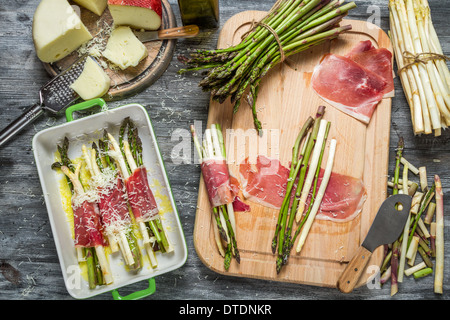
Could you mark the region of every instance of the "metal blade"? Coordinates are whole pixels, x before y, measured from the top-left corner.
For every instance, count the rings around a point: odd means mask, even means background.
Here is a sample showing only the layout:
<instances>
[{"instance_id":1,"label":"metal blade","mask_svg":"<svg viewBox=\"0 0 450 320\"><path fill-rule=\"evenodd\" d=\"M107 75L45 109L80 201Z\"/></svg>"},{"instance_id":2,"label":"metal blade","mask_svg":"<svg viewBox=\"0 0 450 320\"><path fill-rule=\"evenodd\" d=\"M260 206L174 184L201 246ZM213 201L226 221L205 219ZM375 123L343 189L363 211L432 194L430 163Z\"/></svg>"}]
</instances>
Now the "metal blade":
<instances>
[{"instance_id":1,"label":"metal blade","mask_svg":"<svg viewBox=\"0 0 450 320\"><path fill-rule=\"evenodd\" d=\"M78 94L70 88L71 84L79 77L83 70L85 61L88 56L83 56L63 71L42 87L39 93L42 107L54 113L57 113L72 103L79 98Z\"/></svg>"},{"instance_id":2,"label":"metal blade","mask_svg":"<svg viewBox=\"0 0 450 320\"><path fill-rule=\"evenodd\" d=\"M411 208L412 197L404 194L397 194L386 199L381 206L376 216L362 245L371 252L372 252L381 245L393 243L400 235L403 230ZM396 209L401 207L401 210Z\"/></svg>"},{"instance_id":3,"label":"metal blade","mask_svg":"<svg viewBox=\"0 0 450 320\"><path fill-rule=\"evenodd\" d=\"M158 32L159 31L144 31L140 32L134 32L134 33L138 39L142 42L145 42L157 40L159 39Z\"/></svg>"}]
</instances>

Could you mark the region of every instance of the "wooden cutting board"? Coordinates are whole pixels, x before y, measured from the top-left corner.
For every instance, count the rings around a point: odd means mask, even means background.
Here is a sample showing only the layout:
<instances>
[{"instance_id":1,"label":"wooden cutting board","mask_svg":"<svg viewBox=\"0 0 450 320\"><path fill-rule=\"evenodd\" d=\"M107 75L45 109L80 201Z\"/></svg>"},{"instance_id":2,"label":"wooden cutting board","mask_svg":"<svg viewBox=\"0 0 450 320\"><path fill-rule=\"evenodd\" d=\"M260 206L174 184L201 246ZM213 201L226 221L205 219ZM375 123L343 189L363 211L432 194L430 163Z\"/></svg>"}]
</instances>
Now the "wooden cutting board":
<instances>
[{"instance_id":1,"label":"wooden cutting board","mask_svg":"<svg viewBox=\"0 0 450 320\"><path fill-rule=\"evenodd\" d=\"M214 242L211 219L211 210L203 180L200 181L198 203L194 232L194 243L198 255L205 265L216 272L229 275L330 287L335 287L337 279L363 240L381 204L386 197L388 167L391 99L383 99L379 104L368 126L327 104L311 88L310 81L313 69L327 53L345 54L361 40L371 40L375 46L388 48L392 53L391 43L386 33L376 26L365 21L345 20L340 25L351 24L353 29L332 42L288 58L290 66L279 65L270 71L262 81L257 102L258 116L265 132L260 138L254 129L251 108L244 101L236 114L232 114L232 104L228 101L222 104L211 100L208 117L208 124L219 123L222 127L226 145L230 172L238 178L238 165L247 157L255 157L260 154L278 158L284 166L288 167L294 142L299 130L309 115L314 117L318 105L326 105L326 110L324 118L332 122L329 137L337 139L337 149L333 172L363 179L367 192L367 199L360 215L348 222L315 221L301 252L295 253L295 244L288 263L278 275L275 266L276 257L270 249L279 210L246 201L251 207L251 212L236 212L237 241L241 256L241 264L233 260L228 272L223 269L223 258L219 255ZM233 16L224 25L218 40L218 47L223 48L239 42L241 35L247 31L252 20L258 21L266 13L259 11L246 11ZM383 258L383 252L381 247L374 252L360 285L376 272ZM247 140L232 138L229 129L241 131Z\"/></svg>"},{"instance_id":2,"label":"wooden cutting board","mask_svg":"<svg viewBox=\"0 0 450 320\"><path fill-rule=\"evenodd\" d=\"M120 70L120 68L112 68L106 59L102 57L97 58L101 61L104 61L107 65L105 71L111 79L111 87L107 94L102 98L107 101L111 101L120 100L135 95L148 87L156 81L165 71L169 65L172 59L176 44L176 40L158 40L144 43L148 52L148 56L144 59L135 67L130 67L124 70ZM113 19L107 7L100 17L85 8L80 7L80 15L81 19L94 38L90 43L99 43L98 48L105 48L111 29L113 25ZM53 77L63 70L67 68L80 57L79 49L62 59L52 64L44 63L44 67L49 74ZM170 4L167 0L162 0L162 18L161 29L167 29L176 27L176 20ZM88 48L93 46L88 43Z\"/></svg>"}]
</instances>

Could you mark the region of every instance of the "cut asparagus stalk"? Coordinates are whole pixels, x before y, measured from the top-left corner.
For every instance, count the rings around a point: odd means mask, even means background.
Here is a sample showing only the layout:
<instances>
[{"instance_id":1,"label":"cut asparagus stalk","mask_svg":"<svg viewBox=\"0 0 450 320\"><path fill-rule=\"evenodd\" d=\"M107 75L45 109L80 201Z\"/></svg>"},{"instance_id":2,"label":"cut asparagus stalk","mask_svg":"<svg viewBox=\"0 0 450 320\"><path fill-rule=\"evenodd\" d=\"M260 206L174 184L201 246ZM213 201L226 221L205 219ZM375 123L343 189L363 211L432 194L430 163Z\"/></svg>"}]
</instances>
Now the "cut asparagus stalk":
<instances>
[{"instance_id":1,"label":"cut asparagus stalk","mask_svg":"<svg viewBox=\"0 0 450 320\"><path fill-rule=\"evenodd\" d=\"M425 262L422 262L409 268L404 271L405 275L408 276L412 275L414 273L422 269L426 268L426 266Z\"/></svg>"},{"instance_id":2,"label":"cut asparagus stalk","mask_svg":"<svg viewBox=\"0 0 450 320\"><path fill-rule=\"evenodd\" d=\"M424 192L426 192L428 189L427 174L426 167L423 166L419 168L419 172L420 182L421 190Z\"/></svg>"},{"instance_id":3,"label":"cut asparagus stalk","mask_svg":"<svg viewBox=\"0 0 450 320\"><path fill-rule=\"evenodd\" d=\"M406 255L407 260L408 258L408 264L410 265L414 265L414 263L418 247L419 242L419 238L418 236L414 236L413 235L412 240L409 246Z\"/></svg>"},{"instance_id":4,"label":"cut asparagus stalk","mask_svg":"<svg viewBox=\"0 0 450 320\"><path fill-rule=\"evenodd\" d=\"M433 218L435 214L436 204L434 202L430 202L428 206L427 212L424 221L425 224L430 225L433 220Z\"/></svg>"}]
</instances>

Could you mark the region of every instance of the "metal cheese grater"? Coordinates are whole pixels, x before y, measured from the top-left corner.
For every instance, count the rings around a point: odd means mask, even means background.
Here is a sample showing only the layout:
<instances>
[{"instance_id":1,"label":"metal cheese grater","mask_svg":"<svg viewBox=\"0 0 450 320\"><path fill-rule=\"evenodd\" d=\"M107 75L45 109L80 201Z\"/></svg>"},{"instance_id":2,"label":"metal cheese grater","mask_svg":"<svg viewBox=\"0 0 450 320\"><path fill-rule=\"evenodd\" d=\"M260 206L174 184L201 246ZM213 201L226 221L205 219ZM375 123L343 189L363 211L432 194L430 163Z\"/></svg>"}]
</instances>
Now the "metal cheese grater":
<instances>
[{"instance_id":1,"label":"metal cheese grater","mask_svg":"<svg viewBox=\"0 0 450 320\"><path fill-rule=\"evenodd\" d=\"M78 94L71 89L70 86L80 75L83 70L87 55L85 55L78 59L69 67L60 73L40 89L39 94L40 102L35 104L27 110L18 118L0 132L0 146L7 142L11 138L42 114L47 110L54 114L55 114L67 107L79 98Z\"/></svg>"}]
</instances>

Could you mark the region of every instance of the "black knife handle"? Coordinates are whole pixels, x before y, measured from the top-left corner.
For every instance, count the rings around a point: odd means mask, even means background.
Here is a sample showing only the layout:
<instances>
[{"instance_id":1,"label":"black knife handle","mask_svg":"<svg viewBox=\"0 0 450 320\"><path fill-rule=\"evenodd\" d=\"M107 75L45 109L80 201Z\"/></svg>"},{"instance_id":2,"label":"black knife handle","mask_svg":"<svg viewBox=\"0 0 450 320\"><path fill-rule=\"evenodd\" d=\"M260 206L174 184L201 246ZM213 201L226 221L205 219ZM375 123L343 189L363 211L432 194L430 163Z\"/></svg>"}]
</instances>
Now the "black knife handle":
<instances>
[{"instance_id":1,"label":"black knife handle","mask_svg":"<svg viewBox=\"0 0 450 320\"><path fill-rule=\"evenodd\" d=\"M15 135L19 132L27 125L34 121L37 117L41 115L44 111L41 105L38 103L28 109L20 116L0 132L0 147L4 144Z\"/></svg>"}]
</instances>

